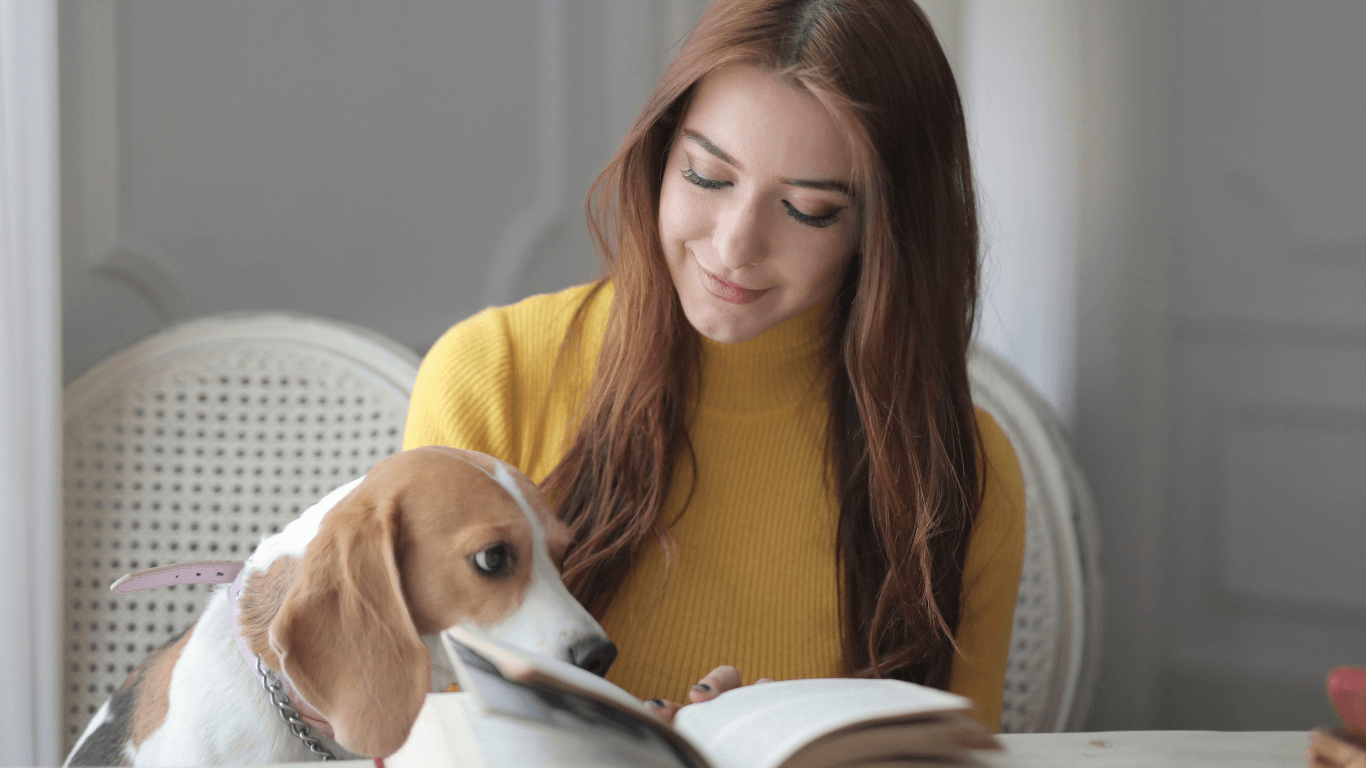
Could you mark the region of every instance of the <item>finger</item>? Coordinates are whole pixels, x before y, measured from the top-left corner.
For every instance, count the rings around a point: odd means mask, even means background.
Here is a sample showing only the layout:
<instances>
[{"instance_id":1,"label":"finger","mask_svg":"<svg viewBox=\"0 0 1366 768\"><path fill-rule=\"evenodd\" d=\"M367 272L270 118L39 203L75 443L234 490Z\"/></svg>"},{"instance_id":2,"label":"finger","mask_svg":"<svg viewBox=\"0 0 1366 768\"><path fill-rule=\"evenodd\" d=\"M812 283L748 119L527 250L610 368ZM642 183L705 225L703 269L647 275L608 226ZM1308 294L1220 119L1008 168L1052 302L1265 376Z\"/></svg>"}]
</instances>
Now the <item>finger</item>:
<instances>
[{"instance_id":1,"label":"finger","mask_svg":"<svg viewBox=\"0 0 1366 768\"><path fill-rule=\"evenodd\" d=\"M1340 768L1336 763L1317 753L1312 745L1306 749L1307 763L1307 768Z\"/></svg>"},{"instance_id":2,"label":"finger","mask_svg":"<svg viewBox=\"0 0 1366 768\"><path fill-rule=\"evenodd\" d=\"M681 705L671 701L659 699L650 699L645 702L646 706L658 717L664 722L671 724L677 712L681 709Z\"/></svg>"},{"instance_id":3,"label":"finger","mask_svg":"<svg viewBox=\"0 0 1366 768\"><path fill-rule=\"evenodd\" d=\"M1318 752L1312 746L1307 750L1308 764L1308 768L1344 768L1340 764L1333 760Z\"/></svg>"},{"instance_id":4,"label":"finger","mask_svg":"<svg viewBox=\"0 0 1366 768\"><path fill-rule=\"evenodd\" d=\"M1357 746L1341 740L1329 733L1318 730L1311 734L1310 753L1315 759L1315 765L1320 762L1345 768L1366 768L1366 751Z\"/></svg>"},{"instance_id":5,"label":"finger","mask_svg":"<svg viewBox=\"0 0 1366 768\"><path fill-rule=\"evenodd\" d=\"M734 666L727 665L716 667L689 690L688 695L691 702L698 703L713 699L721 693L738 687L742 684L740 675Z\"/></svg>"}]
</instances>

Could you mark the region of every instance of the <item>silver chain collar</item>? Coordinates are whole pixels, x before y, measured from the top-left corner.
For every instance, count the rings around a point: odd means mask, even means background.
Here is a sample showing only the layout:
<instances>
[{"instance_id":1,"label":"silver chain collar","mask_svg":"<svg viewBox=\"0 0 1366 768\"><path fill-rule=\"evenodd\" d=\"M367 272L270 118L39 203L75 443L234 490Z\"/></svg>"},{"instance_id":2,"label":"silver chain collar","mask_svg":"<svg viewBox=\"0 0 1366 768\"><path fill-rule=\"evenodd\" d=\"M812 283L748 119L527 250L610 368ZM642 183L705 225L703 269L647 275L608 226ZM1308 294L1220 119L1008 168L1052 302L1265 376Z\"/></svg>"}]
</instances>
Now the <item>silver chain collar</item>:
<instances>
[{"instance_id":1,"label":"silver chain collar","mask_svg":"<svg viewBox=\"0 0 1366 768\"><path fill-rule=\"evenodd\" d=\"M324 761L337 761L336 756L324 746L320 740L313 735L311 727L301 719L300 714L293 706L281 683L270 670L265 667L259 655L256 655L256 671L262 682L264 688L281 718L286 722L290 729L307 747L310 751Z\"/></svg>"}]
</instances>

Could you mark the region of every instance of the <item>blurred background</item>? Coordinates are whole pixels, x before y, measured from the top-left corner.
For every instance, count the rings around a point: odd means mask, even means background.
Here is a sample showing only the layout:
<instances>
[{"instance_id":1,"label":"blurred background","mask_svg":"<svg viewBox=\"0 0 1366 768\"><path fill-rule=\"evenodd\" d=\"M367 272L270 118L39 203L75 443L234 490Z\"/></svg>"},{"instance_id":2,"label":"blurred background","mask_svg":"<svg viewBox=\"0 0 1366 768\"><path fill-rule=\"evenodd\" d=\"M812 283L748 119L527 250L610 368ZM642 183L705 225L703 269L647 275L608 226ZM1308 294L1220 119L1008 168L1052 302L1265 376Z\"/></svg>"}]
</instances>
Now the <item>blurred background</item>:
<instances>
[{"instance_id":1,"label":"blurred background","mask_svg":"<svg viewBox=\"0 0 1366 768\"><path fill-rule=\"evenodd\" d=\"M1353 0L925 0L966 100L983 208L986 292L978 338L1017 366L1062 417L1098 502L1106 615L1101 677L1088 729L1303 729L1333 721L1322 680L1333 664L1366 664L1366 52L1366 4ZM484 307L587 281L597 273L582 217L582 198L706 0L509 0L486 2L63 0L55 4L55 79L59 119L60 377L66 383L138 337L188 317L242 309L288 309L369 327L423 353L446 328ZM0 690L8 702L41 688L41 674ZM44 616L33 603L0 617ZM25 40L5 33L12 54Z\"/></svg>"}]
</instances>

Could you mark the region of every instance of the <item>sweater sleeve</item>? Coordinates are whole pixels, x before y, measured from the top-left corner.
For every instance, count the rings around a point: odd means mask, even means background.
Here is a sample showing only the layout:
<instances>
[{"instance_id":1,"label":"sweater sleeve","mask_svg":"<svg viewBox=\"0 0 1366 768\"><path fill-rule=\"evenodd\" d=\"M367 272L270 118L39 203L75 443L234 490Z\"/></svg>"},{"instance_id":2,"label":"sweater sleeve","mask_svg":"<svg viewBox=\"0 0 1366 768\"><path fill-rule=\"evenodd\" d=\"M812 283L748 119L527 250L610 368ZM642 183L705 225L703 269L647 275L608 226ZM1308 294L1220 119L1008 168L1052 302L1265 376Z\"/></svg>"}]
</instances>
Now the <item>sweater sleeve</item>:
<instances>
[{"instance_id":1,"label":"sweater sleeve","mask_svg":"<svg viewBox=\"0 0 1366 768\"><path fill-rule=\"evenodd\" d=\"M481 451L520 467L513 436L517 433L512 421L514 396L513 345L506 315L501 309L489 308L454 326L441 337L427 354L420 367L410 403L403 444L405 450L427 445L442 445Z\"/></svg>"},{"instance_id":2,"label":"sweater sleeve","mask_svg":"<svg viewBox=\"0 0 1366 768\"><path fill-rule=\"evenodd\" d=\"M531 297L509 306L489 308L455 325L436 342L421 364L411 399L404 438L404 450L427 445L443 445L480 451L508 462L538 482L555 466L564 450L569 422L585 377L590 374L596 358L591 342L583 348L584 355L557 377L556 366L577 312L585 309L583 332L588 339L601 338L612 295L610 288L599 291L591 284Z\"/></svg>"},{"instance_id":3,"label":"sweater sleeve","mask_svg":"<svg viewBox=\"0 0 1366 768\"><path fill-rule=\"evenodd\" d=\"M1006 667L1025 544L1025 503L1023 481L1018 462L1009 440L989 414L979 409L977 415L987 462L983 501L969 541L963 583L963 598L957 637L959 648L951 669L950 690L973 699L978 704L974 716L996 732L1000 729Z\"/></svg>"}]
</instances>

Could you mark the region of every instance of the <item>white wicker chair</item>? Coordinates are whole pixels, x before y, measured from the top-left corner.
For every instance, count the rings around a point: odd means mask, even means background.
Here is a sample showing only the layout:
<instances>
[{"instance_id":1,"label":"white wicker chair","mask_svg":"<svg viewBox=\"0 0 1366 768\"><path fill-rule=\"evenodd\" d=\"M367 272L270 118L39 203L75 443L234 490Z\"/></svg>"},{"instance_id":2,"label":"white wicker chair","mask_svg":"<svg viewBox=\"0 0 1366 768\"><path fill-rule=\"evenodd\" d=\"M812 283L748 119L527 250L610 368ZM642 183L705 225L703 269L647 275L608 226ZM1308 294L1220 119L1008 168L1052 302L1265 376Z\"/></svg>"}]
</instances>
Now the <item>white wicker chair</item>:
<instances>
[{"instance_id":1,"label":"white wicker chair","mask_svg":"<svg viewBox=\"0 0 1366 768\"><path fill-rule=\"evenodd\" d=\"M398 450L418 358L409 350L372 332L325 320L280 312L203 317L154 334L95 367L67 388L64 400L64 466L66 629L64 652L64 748L68 750L86 721L149 651L193 622L203 601L193 584L124 599L111 595L107 586L125 572L183 560L245 558L264 535L275 532L311 502ZM1094 514L1089 493L1051 410L1012 369L989 352L975 348L969 363L975 401L993 415L1011 440L1024 473L1027 502L1026 551L1007 672L1003 728L1007 733L1076 729L1086 712L1097 664L1100 596Z\"/></svg>"},{"instance_id":2,"label":"white wicker chair","mask_svg":"<svg viewBox=\"0 0 1366 768\"><path fill-rule=\"evenodd\" d=\"M1093 502L1084 478L1071 453L1061 426L1051 409L1019 374L989 350L975 346L969 358L969 371L975 404L989 412L1010 439L1022 469L1026 498L1026 548L1007 667L1002 724L1003 733L1054 732L1080 729L1087 713L1098 666L1102 595L1098 564L1097 526Z\"/></svg>"},{"instance_id":3,"label":"white wicker chair","mask_svg":"<svg viewBox=\"0 0 1366 768\"><path fill-rule=\"evenodd\" d=\"M90 716L149 651L194 621L203 600L193 584L130 596L112 595L108 584L126 572L189 559L245 559L264 535L275 532L329 490L365 472L380 459L399 450L418 359L410 350L374 333L325 319L281 313L219 315L185 322L147 337L93 368L66 389L64 400L64 546L65 550L64 741L68 750Z\"/></svg>"}]
</instances>

